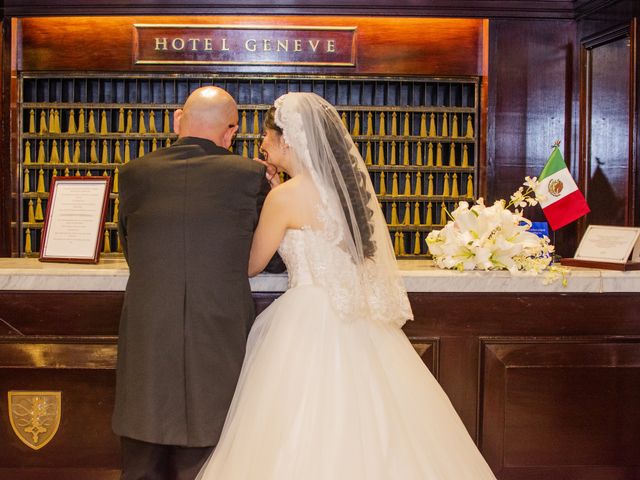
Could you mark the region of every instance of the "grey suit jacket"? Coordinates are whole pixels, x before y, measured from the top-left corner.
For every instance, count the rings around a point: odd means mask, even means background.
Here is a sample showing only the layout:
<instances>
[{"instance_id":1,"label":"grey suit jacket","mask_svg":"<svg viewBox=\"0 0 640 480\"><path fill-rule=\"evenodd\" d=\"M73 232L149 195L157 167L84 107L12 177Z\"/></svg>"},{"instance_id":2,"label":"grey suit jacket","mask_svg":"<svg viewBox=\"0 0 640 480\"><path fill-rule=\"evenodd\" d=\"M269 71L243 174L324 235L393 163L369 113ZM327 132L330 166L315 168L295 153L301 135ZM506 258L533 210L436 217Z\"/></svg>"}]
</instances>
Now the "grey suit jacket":
<instances>
[{"instance_id":1,"label":"grey suit jacket","mask_svg":"<svg viewBox=\"0 0 640 480\"><path fill-rule=\"evenodd\" d=\"M152 443L188 446L211 446L217 443L242 365L247 335L254 319L254 308L247 273L250 247L260 208L268 189L263 166L252 160L237 156L205 139L189 137L177 140L173 146L150 153L124 166L120 173L120 204L119 233L130 270L119 330L116 394L113 427L116 434Z\"/></svg>"}]
</instances>

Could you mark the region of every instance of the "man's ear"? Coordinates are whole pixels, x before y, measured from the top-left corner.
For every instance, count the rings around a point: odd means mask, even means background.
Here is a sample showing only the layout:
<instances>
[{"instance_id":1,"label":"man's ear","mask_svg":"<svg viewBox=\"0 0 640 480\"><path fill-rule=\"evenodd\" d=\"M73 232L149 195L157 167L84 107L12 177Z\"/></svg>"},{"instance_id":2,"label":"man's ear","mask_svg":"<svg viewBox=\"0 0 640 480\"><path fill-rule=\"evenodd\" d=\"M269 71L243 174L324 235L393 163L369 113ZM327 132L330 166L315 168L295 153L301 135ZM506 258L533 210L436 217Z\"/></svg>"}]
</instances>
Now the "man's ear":
<instances>
[{"instance_id":1,"label":"man's ear","mask_svg":"<svg viewBox=\"0 0 640 480\"><path fill-rule=\"evenodd\" d=\"M174 133L178 134L179 136L180 132L180 123L183 113L184 113L182 109L176 109L173 114L174 122L173 127Z\"/></svg>"},{"instance_id":2,"label":"man's ear","mask_svg":"<svg viewBox=\"0 0 640 480\"><path fill-rule=\"evenodd\" d=\"M230 148L233 142L233 138L237 131L239 127L237 125L233 128L228 128L223 137L223 145L220 145L226 148Z\"/></svg>"}]
</instances>

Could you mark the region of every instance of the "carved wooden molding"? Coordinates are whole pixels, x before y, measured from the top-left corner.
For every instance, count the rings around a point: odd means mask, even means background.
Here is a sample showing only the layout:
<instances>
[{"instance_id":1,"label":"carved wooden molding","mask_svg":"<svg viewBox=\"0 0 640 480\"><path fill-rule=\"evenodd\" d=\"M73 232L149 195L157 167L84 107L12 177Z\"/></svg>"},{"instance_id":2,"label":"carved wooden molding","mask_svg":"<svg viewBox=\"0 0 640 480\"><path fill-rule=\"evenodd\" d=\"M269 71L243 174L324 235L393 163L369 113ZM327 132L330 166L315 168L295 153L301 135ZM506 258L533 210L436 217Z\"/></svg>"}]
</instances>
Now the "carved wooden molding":
<instances>
[{"instance_id":1,"label":"carved wooden molding","mask_svg":"<svg viewBox=\"0 0 640 480\"><path fill-rule=\"evenodd\" d=\"M439 361L440 339L437 337L425 337L411 336L409 338L414 348L425 364L429 369L435 378L439 379Z\"/></svg>"},{"instance_id":2,"label":"carved wooden molding","mask_svg":"<svg viewBox=\"0 0 640 480\"><path fill-rule=\"evenodd\" d=\"M629 36L631 32L631 23L624 23L613 27L604 31L586 37L581 40L581 44L584 48L589 49L603 45L615 40Z\"/></svg>"},{"instance_id":3,"label":"carved wooden molding","mask_svg":"<svg viewBox=\"0 0 640 480\"><path fill-rule=\"evenodd\" d=\"M538 18L571 19L575 16L574 3L570 0L545 1L541 0L528 1L518 0L433 0L389 2L380 0L359 0L326 2L309 0L285 0L269 6L269 14L338 15L450 17L495 18ZM8 16L50 16L54 11L56 15L95 15L180 14L184 15L197 14L264 14L264 5L253 3L245 4L232 0L189 2L182 0L160 0L153 2L119 0L105 3L88 0L59 0L52 2L46 2L42 0L4 0L4 14Z\"/></svg>"},{"instance_id":4,"label":"carved wooden molding","mask_svg":"<svg viewBox=\"0 0 640 480\"><path fill-rule=\"evenodd\" d=\"M620 0L575 0L574 10L576 19L580 19L603 9L616 3L620 3Z\"/></svg>"},{"instance_id":5,"label":"carved wooden molding","mask_svg":"<svg viewBox=\"0 0 640 480\"><path fill-rule=\"evenodd\" d=\"M86 369L111 370L115 369L117 356L117 337L108 336L104 337L31 337L17 338L13 336L0 337L0 368L41 369Z\"/></svg>"}]
</instances>

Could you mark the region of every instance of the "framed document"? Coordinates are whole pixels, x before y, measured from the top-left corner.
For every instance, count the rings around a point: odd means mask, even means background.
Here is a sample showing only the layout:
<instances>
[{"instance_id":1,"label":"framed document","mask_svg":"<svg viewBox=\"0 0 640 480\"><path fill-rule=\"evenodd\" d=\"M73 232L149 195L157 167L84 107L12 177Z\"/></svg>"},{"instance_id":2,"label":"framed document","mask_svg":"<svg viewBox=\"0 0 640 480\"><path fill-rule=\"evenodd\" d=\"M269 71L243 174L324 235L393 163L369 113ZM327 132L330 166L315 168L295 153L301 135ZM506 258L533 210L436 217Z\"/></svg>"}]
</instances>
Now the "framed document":
<instances>
[{"instance_id":1,"label":"framed document","mask_svg":"<svg viewBox=\"0 0 640 480\"><path fill-rule=\"evenodd\" d=\"M40 261L70 262L83 263L98 263L103 236L105 216L109 198L110 186L110 177L63 177L57 176L52 179L42 236L42 244L40 250Z\"/></svg>"},{"instance_id":2,"label":"framed document","mask_svg":"<svg viewBox=\"0 0 640 480\"><path fill-rule=\"evenodd\" d=\"M640 228L597 225L589 225L580 243L573 259L564 259L560 262L565 265L620 270L635 270L640 269L640 262Z\"/></svg>"},{"instance_id":3,"label":"framed document","mask_svg":"<svg viewBox=\"0 0 640 480\"><path fill-rule=\"evenodd\" d=\"M624 263L628 261L632 251L637 242L640 235L640 228L596 225L590 225L584 235L573 258L585 260Z\"/></svg>"}]
</instances>

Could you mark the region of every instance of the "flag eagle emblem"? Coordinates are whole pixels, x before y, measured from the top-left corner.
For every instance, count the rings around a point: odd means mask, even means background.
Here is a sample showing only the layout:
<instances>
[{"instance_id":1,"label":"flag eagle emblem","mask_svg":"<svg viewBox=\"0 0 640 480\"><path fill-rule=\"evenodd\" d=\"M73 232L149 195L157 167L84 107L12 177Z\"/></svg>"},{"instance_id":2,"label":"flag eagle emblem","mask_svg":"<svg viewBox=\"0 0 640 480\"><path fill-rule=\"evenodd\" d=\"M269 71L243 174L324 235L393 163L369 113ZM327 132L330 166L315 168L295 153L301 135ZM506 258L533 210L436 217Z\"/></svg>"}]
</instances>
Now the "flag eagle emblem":
<instances>
[{"instance_id":1,"label":"flag eagle emblem","mask_svg":"<svg viewBox=\"0 0 640 480\"><path fill-rule=\"evenodd\" d=\"M553 179L555 180L550 181L548 185L548 190L550 194L556 197L560 195L562 191L564 186L561 180L557 179Z\"/></svg>"}]
</instances>

